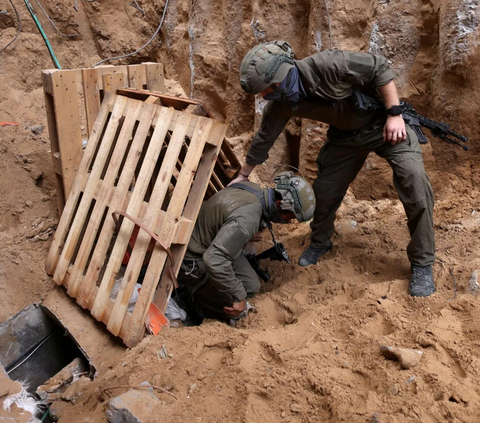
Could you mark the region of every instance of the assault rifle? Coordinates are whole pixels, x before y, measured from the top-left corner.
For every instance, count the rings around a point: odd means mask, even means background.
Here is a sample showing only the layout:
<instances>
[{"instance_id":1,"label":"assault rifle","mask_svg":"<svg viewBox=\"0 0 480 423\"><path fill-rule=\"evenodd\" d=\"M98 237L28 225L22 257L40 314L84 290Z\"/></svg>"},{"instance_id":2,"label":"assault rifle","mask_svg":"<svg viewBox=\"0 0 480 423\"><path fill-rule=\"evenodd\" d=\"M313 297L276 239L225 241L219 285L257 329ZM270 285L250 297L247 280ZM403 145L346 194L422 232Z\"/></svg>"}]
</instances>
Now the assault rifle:
<instances>
[{"instance_id":1,"label":"assault rifle","mask_svg":"<svg viewBox=\"0 0 480 423\"><path fill-rule=\"evenodd\" d=\"M423 132L421 126L429 129L434 137L437 137L449 143L458 145L468 152L469 147L458 142L455 138L465 143L469 140L464 136L450 130L450 126L448 124L441 122L437 122L422 116L417 113L411 104L401 101L400 103L403 108L402 116L404 119L405 123L409 124L416 134L421 144L427 144L428 140Z\"/></svg>"},{"instance_id":2,"label":"assault rifle","mask_svg":"<svg viewBox=\"0 0 480 423\"><path fill-rule=\"evenodd\" d=\"M415 132L421 144L427 144L428 140L422 130L422 127L429 129L434 137L438 137L448 143L458 145L468 152L469 147L457 141L457 139L464 143L468 141L467 137L450 130L450 126L446 123L434 121L418 114L411 104L401 101L400 103L403 109L402 116L406 124L408 124ZM355 104L358 109L365 111L384 109L383 103L358 91L354 91L352 95L354 99Z\"/></svg>"},{"instance_id":3,"label":"assault rifle","mask_svg":"<svg viewBox=\"0 0 480 423\"><path fill-rule=\"evenodd\" d=\"M265 282L269 281L271 277L269 273L264 270L260 268L260 264L259 261L268 258L272 261L284 261L290 264L289 256L285 248L282 243L277 243L276 245L258 255L252 254L247 254L246 257L252 267L256 272Z\"/></svg>"}]
</instances>

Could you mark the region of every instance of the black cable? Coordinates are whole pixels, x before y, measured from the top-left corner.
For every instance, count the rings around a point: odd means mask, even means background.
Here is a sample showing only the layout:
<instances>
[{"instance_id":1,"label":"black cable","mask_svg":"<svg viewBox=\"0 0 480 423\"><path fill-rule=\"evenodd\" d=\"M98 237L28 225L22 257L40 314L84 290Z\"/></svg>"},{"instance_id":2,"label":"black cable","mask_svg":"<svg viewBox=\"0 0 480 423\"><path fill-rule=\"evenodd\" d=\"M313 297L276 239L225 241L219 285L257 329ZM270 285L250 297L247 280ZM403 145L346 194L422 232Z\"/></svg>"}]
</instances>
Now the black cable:
<instances>
[{"instance_id":1,"label":"black cable","mask_svg":"<svg viewBox=\"0 0 480 423\"><path fill-rule=\"evenodd\" d=\"M53 21L44 9L39 1L40 0L36 0L37 3L40 8L48 20L57 32L59 34L64 37L75 37L80 35L78 34L64 34L58 29Z\"/></svg>"},{"instance_id":2,"label":"black cable","mask_svg":"<svg viewBox=\"0 0 480 423\"><path fill-rule=\"evenodd\" d=\"M9 0L16 14L18 21L18 30L16 34L12 40L3 48L0 50L0 54L1 53L15 41L20 33L22 28L22 25L20 17L18 12L15 6L14 5L12 0Z\"/></svg>"},{"instance_id":3,"label":"black cable","mask_svg":"<svg viewBox=\"0 0 480 423\"><path fill-rule=\"evenodd\" d=\"M166 0L161 20L157 29L153 35L147 43L140 48L134 52L125 55L114 57L104 59L101 61L93 65L92 67L95 67L107 61L114 60L116 60L128 57L136 54L142 50L150 44L157 35L159 32L163 23L166 13L168 6L169 0ZM88 1L90 0L85 0Z\"/></svg>"}]
</instances>

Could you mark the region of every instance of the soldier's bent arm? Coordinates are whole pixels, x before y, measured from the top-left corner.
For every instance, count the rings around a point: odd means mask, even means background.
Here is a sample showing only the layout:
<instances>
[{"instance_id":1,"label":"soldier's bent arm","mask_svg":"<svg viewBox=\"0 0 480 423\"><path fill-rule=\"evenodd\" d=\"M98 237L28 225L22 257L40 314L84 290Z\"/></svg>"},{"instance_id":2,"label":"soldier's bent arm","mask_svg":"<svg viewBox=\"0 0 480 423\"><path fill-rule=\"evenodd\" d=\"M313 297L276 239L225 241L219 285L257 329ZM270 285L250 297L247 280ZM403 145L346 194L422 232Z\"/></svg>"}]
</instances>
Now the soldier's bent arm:
<instances>
[{"instance_id":1,"label":"soldier's bent arm","mask_svg":"<svg viewBox=\"0 0 480 423\"><path fill-rule=\"evenodd\" d=\"M267 160L269 151L287 124L290 118L287 116L281 116L277 111L278 106L275 101L268 101L268 102L264 109L260 126L257 132L254 136L246 157L246 164L255 166L261 164Z\"/></svg>"},{"instance_id":2,"label":"soldier's bent arm","mask_svg":"<svg viewBox=\"0 0 480 423\"><path fill-rule=\"evenodd\" d=\"M261 206L259 202L253 209L251 205L237 209L222 226L212 243L202 256L208 273L212 281L218 290L228 294L231 298L233 303L243 301L246 297L246 292L242 282L236 276L233 267L233 262L242 252L244 246L255 234L258 230L261 216Z\"/></svg>"}]
</instances>

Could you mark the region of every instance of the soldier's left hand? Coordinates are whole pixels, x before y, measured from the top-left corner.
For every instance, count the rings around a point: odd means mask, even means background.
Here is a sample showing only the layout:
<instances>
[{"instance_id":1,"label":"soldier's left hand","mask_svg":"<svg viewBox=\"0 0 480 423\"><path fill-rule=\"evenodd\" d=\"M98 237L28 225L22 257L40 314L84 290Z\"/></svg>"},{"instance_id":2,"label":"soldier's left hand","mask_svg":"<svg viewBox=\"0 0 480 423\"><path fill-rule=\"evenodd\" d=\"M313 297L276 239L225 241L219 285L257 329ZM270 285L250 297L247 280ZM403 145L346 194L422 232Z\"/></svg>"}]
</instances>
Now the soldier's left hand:
<instances>
[{"instance_id":1,"label":"soldier's left hand","mask_svg":"<svg viewBox=\"0 0 480 423\"><path fill-rule=\"evenodd\" d=\"M383 135L384 141L394 145L405 140L406 140L407 136L405 127L405 123L402 116L401 115L397 116L389 116L384 127Z\"/></svg>"}]
</instances>

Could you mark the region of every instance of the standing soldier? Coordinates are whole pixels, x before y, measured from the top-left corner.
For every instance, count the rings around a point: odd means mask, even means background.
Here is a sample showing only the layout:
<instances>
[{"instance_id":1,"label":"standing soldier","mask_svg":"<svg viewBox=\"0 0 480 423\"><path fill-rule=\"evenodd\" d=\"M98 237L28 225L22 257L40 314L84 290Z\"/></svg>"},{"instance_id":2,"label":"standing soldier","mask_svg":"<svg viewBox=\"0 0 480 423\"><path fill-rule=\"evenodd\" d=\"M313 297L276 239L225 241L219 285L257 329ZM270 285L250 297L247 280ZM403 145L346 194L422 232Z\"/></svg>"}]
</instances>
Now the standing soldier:
<instances>
[{"instance_id":1,"label":"standing soldier","mask_svg":"<svg viewBox=\"0 0 480 423\"><path fill-rule=\"evenodd\" d=\"M315 265L319 258L332 248L335 215L350 184L362 167L368 155L372 151L388 161L393 171L394 184L406 212L411 239L406 252L411 263L410 295L426 297L435 292L432 268L435 258L435 249L433 223L433 191L424 168L421 148L416 135L401 117L402 110L394 81L394 75L383 56L337 50L326 50L301 60L296 60L289 44L283 40L257 45L248 52L241 63L240 76L241 87L249 94L261 94L268 102L264 109L260 127L254 137L239 175L232 183L246 181L252 170L268 158L268 152L292 116L311 119L330 124L326 141L317 158L318 175L313 185L316 198L316 208L311 226L312 230L310 244L299 259L299 266ZM369 97L382 102L385 108L379 109L360 107L358 99Z\"/></svg>"}]
</instances>

